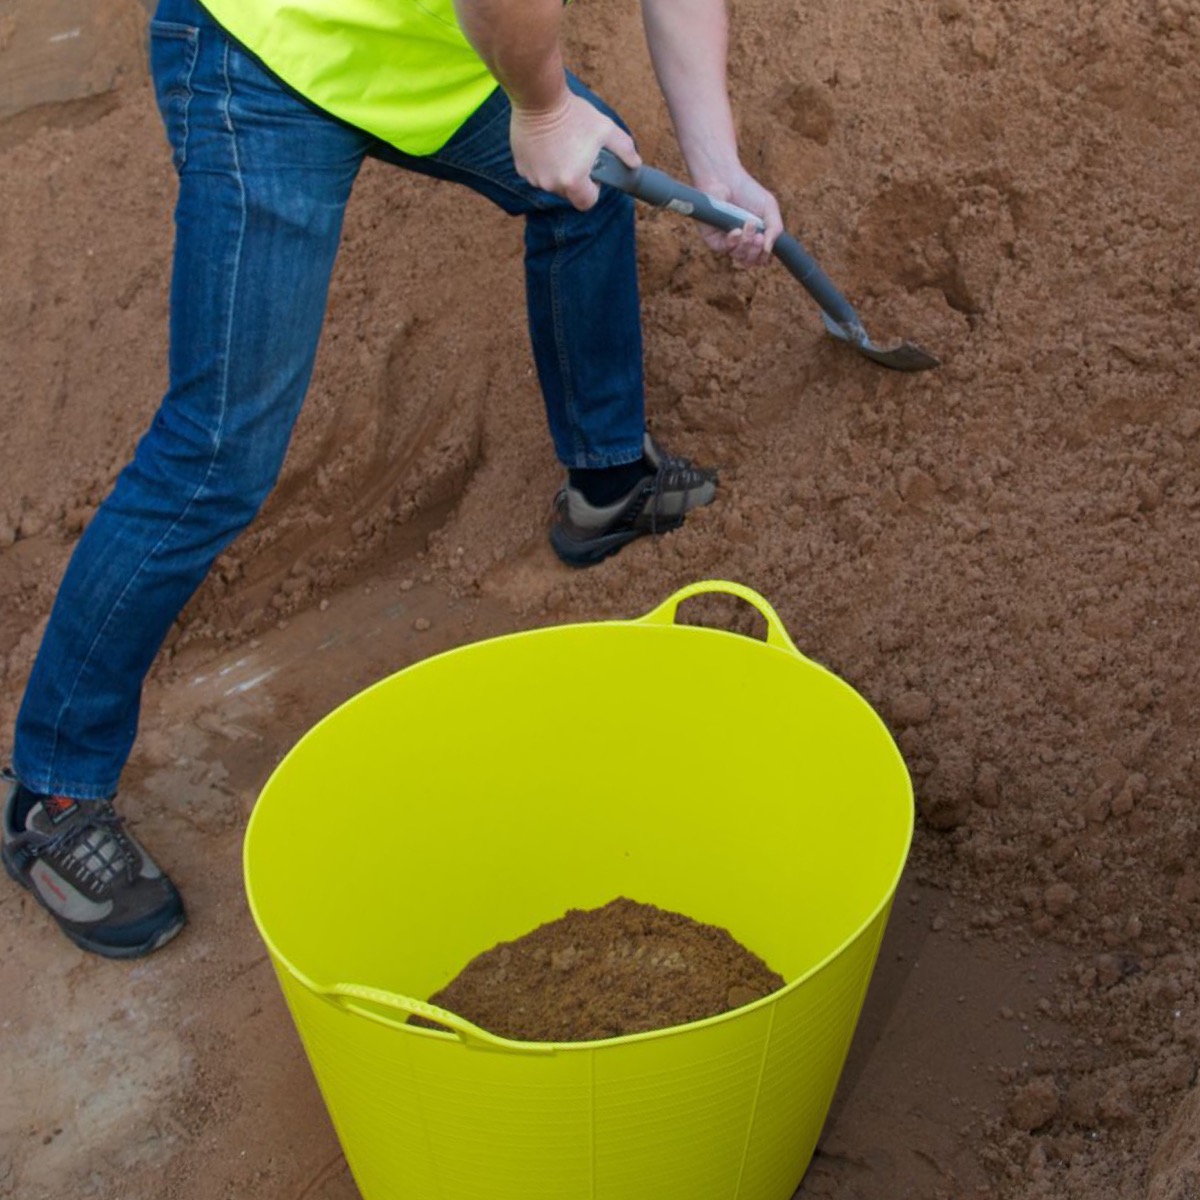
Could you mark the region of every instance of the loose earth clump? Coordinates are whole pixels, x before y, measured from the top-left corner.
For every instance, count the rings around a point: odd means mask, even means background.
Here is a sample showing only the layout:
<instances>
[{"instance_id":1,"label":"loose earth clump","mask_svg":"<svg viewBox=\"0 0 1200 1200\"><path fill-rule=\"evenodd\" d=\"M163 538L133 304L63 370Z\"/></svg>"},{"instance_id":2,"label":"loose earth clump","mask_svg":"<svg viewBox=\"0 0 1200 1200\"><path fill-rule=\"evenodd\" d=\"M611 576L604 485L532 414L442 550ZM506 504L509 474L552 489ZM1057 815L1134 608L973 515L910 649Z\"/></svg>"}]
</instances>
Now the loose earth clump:
<instances>
[{"instance_id":1,"label":"loose earth clump","mask_svg":"<svg viewBox=\"0 0 1200 1200\"><path fill-rule=\"evenodd\" d=\"M528 1041L579 1041L603 1039L690 1023L741 1007L783 986L785 981L723 929L621 897L595 910L573 910L516 940L499 944L474 958L454 980L429 1000L498 1035Z\"/></svg>"}]
</instances>

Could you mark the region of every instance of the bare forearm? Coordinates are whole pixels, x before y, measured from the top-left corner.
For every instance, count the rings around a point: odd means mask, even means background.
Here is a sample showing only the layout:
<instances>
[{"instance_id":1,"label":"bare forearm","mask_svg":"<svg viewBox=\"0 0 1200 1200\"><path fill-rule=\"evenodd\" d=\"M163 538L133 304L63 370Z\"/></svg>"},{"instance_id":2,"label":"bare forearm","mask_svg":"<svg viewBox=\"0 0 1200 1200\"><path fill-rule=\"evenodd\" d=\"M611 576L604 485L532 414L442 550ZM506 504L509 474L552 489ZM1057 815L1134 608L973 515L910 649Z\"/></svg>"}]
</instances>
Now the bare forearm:
<instances>
[{"instance_id":1,"label":"bare forearm","mask_svg":"<svg viewBox=\"0 0 1200 1200\"><path fill-rule=\"evenodd\" d=\"M643 17L653 64L683 153L693 177L719 176L738 164L736 137L727 88L728 21L725 0L643 0Z\"/></svg>"},{"instance_id":2,"label":"bare forearm","mask_svg":"<svg viewBox=\"0 0 1200 1200\"><path fill-rule=\"evenodd\" d=\"M514 108L532 113L547 112L562 106L568 96L560 40L563 10L561 0L453 0L461 29L510 98Z\"/></svg>"},{"instance_id":3,"label":"bare forearm","mask_svg":"<svg viewBox=\"0 0 1200 1200\"><path fill-rule=\"evenodd\" d=\"M777 201L741 164L727 83L728 19L725 0L642 0L644 24L655 72L664 95L689 172L697 186L719 199L730 201L762 218L761 231L748 221L743 229L724 234L709 229L701 232L706 242L715 250L731 253L736 266L762 265L770 259L771 249L783 226Z\"/></svg>"}]
</instances>

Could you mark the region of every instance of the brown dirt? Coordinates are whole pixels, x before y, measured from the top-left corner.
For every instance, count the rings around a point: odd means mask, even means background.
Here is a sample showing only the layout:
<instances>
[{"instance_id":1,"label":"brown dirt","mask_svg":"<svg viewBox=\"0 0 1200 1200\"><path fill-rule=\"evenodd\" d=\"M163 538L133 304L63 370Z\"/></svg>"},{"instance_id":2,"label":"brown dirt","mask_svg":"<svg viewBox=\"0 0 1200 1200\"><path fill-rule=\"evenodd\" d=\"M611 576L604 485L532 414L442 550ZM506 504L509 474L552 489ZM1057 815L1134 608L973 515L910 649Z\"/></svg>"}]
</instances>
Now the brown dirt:
<instances>
[{"instance_id":1,"label":"brown dirt","mask_svg":"<svg viewBox=\"0 0 1200 1200\"><path fill-rule=\"evenodd\" d=\"M803 1196L1184 1199L1200 1170L1193 1085L1200 1037L1197 701L1200 652L1195 565L1200 554L1200 406L1195 389L1200 211L1193 146L1200 91L1200 10L1194 0L1125 0L1068 6L1049 0L882 0L785 8L766 0L735 0L732 76L746 161L777 189L788 219L881 337L911 335L945 357L941 371L915 378L889 376L821 337L811 303L782 270L739 275L712 261L681 220L641 214L650 418L671 447L723 466L720 501L677 533L580 575L559 567L544 544L545 513L557 479L522 330L519 229L469 195L368 169L351 204L317 375L278 492L185 613L147 691L144 734L126 780L126 809L189 894L193 925L163 956L128 969L86 959L46 933L44 919L12 888L3 893L2 1195L346 1200L355 1195L241 901L238 835L256 790L289 742L343 696L420 655L475 637L551 621L636 615L696 577L727 576L759 588L776 606L801 647L851 681L889 720L916 781L922 821L850 1063ZM156 406L162 384L172 178L135 38L105 48L130 64L0 122L0 652L0 722L10 724L64 560ZM642 47L636 5L588 0L572 11L572 64L624 111L651 162L679 168ZM33 0L0 14L0 79L21 45ZM755 620L733 604L707 604L695 616L751 632ZM648 681L646 695L676 694L689 680ZM467 319L479 294L490 297L486 321Z\"/></svg>"},{"instance_id":2,"label":"brown dirt","mask_svg":"<svg viewBox=\"0 0 1200 1200\"><path fill-rule=\"evenodd\" d=\"M747 1005L783 986L785 980L722 929L653 906L619 898L596 910L573 910L511 942L499 944L472 959L448 985L429 1000L500 1036L531 1041L588 1041L654 1030L701 1020Z\"/></svg>"}]
</instances>

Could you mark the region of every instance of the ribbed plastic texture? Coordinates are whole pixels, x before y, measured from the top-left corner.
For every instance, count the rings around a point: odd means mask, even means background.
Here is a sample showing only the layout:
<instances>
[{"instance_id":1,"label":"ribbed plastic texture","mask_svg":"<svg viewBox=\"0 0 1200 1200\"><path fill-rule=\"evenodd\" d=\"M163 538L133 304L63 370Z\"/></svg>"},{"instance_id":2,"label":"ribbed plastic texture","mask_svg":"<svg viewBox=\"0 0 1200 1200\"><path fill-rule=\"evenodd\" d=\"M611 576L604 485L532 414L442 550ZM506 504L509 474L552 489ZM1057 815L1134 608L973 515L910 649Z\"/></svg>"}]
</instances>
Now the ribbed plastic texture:
<instances>
[{"instance_id":1,"label":"ribbed plastic texture","mask_svg":"<svg viewBox=\"0 0 1200 1200\"><path fill-rule=\"evenodd\" d=\"M643 620L550 628L472 645L406 669L350 700L305 736L269 779L246 832L245 872L251 906L361 1194L372 1200L789 1200L810 1160L846 1055L912 835L912 793L901 758L880 719L849 686L796 652L766 602L734 584L704 583L685 590ZM702 1022L610 1041L546 1046L404 1025L407 1002L430 996L478 953L577 908L598 907L621 895L723 926L785 977L786 987L752 1006ZM744 594L768 615L771 643L671 622L679 596L709 589ZM381 989L366 1000L340 985Z\"/></svg>"}]
</instances>

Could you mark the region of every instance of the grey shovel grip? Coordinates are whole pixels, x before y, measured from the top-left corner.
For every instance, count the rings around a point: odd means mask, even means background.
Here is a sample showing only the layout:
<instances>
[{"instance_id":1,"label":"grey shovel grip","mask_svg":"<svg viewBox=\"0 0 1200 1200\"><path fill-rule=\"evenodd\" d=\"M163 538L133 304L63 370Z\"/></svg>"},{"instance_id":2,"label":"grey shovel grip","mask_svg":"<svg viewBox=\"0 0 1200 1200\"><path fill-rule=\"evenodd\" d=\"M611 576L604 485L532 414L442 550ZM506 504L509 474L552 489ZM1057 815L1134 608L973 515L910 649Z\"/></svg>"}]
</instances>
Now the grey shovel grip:
<instances>
[{"instance_id":1,"label":"grey shovel grip","mask_svg":"<svg viewBox=\"0 0 1200 1200\"><path fill-rule=\"evenodd\" d=\"M597 183L607 184L656 207L666 208L726 232L742 228L749 219L761 231L763 224L759 217L687 185L652 167L630 168L608 150L601 149L590 176ZM833 322L850 330L861 330L861 324L854 310L798 241L788 233L782 233L774 244L773 253L805 288Z\"/></svg>"}]
</instances>

